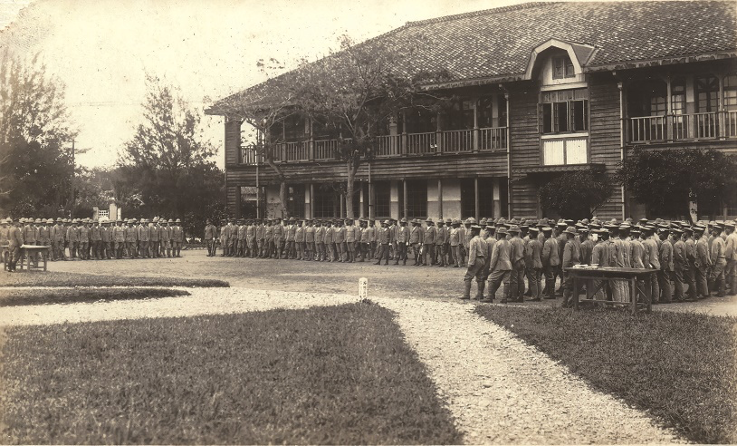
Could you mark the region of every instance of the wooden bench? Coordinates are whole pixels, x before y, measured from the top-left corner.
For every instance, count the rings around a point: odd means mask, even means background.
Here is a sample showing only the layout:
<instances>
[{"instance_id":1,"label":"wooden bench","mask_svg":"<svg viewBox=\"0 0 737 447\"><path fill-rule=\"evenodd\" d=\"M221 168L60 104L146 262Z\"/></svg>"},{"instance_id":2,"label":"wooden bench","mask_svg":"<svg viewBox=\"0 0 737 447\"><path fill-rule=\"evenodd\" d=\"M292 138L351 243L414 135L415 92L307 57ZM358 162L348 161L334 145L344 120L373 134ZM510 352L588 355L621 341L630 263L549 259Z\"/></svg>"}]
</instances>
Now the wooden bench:
<instances>
[{"instance_id":1,"label":"wooden bench","mask_svg":"<svg viewBox=\"0 0 737 447\"><path fill-rule=\"evenodd\" d=\"M638 280L643 280L658 271L654 269L645 269L610 267L575 266L567 269L573 281L573 293L574 307L577 311L580 302L602 303L612 305L618 305L631 306L632 313L635 314L639 307L646 307L647 312L651 312L652 308L650 293L647 293L638 286ZM593 298L596 294L604 285L613 280L627 281L629 285L629 294L632 299L628 302L620 302L604 300L597 300ZM598 280L602 282L591 290L587 286L585 299L579 299L579 295L581 288L581 283L585 281ZM638 294L646 298L644 302L637 299Z\"/></svg>"}]
</instances>

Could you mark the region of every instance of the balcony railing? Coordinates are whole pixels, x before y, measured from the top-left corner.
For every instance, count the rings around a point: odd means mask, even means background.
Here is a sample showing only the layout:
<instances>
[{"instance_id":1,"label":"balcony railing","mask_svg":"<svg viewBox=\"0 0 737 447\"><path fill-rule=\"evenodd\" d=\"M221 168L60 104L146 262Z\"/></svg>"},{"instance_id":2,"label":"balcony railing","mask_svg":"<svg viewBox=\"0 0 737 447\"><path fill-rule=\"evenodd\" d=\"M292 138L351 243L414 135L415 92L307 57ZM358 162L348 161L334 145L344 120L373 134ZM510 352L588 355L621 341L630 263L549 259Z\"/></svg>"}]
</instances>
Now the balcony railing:
<instances>
[{"instance_id":1,"label":"balcony railing","mask_svg":"<svg viewBox=\"0 0 737 447\"><path fill-rule=\"evenodd\" d=\"M640 117L629 118L629 143L655 143L671 141L692 140L710 140L732 138L737 138L737 111L721 111L717 112L706 112L687 115L671 115Z\"/></svg>"},{"instance_id":2,"label":"balcony railing","mask_svg":"<svg viewBox=\"0 0 737 447\"><path fill-rule=\"evenodd\" d=\"M378 158L408 156L424 156L445 153L467 153L481 151L501 150L507 148L507 128L483 128L479 129L454 130L381 136L375 138L374 155ZM318 140L307 140L296 142L278 143L274 149L273 160L277 162L298 162L336 160L340 151L338 139L320 139ZM251 165L264 162L262 158L257 159L253 150L242 147L238 163ZM735 117L735 130L737 133L737 117ZM344 139L348 144L351 139Z\"/></svg>"}]
</instances>

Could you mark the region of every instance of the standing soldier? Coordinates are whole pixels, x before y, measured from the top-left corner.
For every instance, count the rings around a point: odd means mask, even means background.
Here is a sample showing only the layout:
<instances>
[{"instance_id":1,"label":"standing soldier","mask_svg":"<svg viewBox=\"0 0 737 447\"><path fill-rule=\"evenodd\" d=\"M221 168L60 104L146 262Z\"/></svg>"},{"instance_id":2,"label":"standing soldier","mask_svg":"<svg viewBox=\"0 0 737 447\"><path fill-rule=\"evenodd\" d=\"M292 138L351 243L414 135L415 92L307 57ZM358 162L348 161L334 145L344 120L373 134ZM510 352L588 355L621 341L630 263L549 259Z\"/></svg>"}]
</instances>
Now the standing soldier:
<instances>
[{"instance_id":1,"label":"standing soldier","mask_svg":"<svg viewBox=\"0 0 737 447\"><path fill-rule=\"evenodd\" d=\"M6 247L9 243L9 238L10 226L11 222L3 218L4 219L0 219L0 260L4 265L4 270L8 270L10 261L10 256L9 251Z\"/></svg>"},{"instance_id":2,"label":"standing soldier","mask_svg":"<svg viewBox=\"0 0 737 447\"><path fill-rule=\"evenodd\" d=\"M449 232L450 257L453 263L455 268L459 268L462 261L461 257L460 248L462 245L460 223L459 219L455 219L451 223L452 227Z\"/></svg>"},{"instance_id":3,"label":"standing soldier","mask_svg":"<svg viewBox=\"0 0 737 447\"><path fill-rule=\"evenodd\" d=\"M273 236L275 256L279 260L284 247L285 233L285 229L280 218L276 218L275 224L273 229L272 238Z\"/></svg>"},{"instance_id":4,"label":"standing soldier","mask_svg":"<svg viewBox=\"0 0 737 447\"><path fill-rule=\"evenodd\" d=\"M448 229L445 228L443 219L439 219L437 225L435 245L435 252L436 264L440 267L445 267L446 263L445 260L446 254L445 249L445 245L448 233Z\"/></svg>"},{"instance_id":5,"label":"standing soldier","mask_svg":"<svg viewBox=\"0 0 737 447\"><path fill-rule=\"evenodd\" d=\"M527 276L529 289L531 298L530 301L541 301L542 294L540 289L542 274L542 263L541 259L542 253L542 244L538 238L538 228L534 227L529 227L529 236L527 244L525 247L525 265Z\"/></svg>"},{"instance_id":6,"label":"standing soldier","mask_svg":"<svg viewBox=\"0 0 737 447\"><path fill-rule=\"evenodd\" d=\"M296 230L296 226L294 222L294 218L290 217L288 220L288 224L285 229L285 250L287 259L292 259L296 258L295 236Z\"/></svg>"},{"instance_id":7,"label":"standing soldier","mask_svg":"<svg viewBox=\"0 0 737 447\"><path fill-rule=\"evenodd\" d=\"M654 227L648 226L643 229L643 233L646 238L643 244L649 264L644 267L659 271L651 274L649 280L650 287L649 294L651 303L657 303L660 299L660 287L658 283L658 273L661 268L657 238L654 234Z\"/></svg>"},{"instance_id":8,"label":"standing soldier","mask_svg":"<svg viewBox=\"0 0 737 447\"><path fill-rule=\"evenodd\" d=\"M265 252L262 257L265 258L270 258L272 253L274 250L274 227L272 219L267 219L265 228L264 232L264 236L265 240L264 239Z\"/></svg>"},{"instance_id":9,"label":"standing soldier","mask_svg":"<svg viewBox=\"0 0 737 447\"><path fill-rule=\"evenodd\" d=\"M257 244L256 251L256 257L261 257L264 249L265 239L265 227L262 220L258 218L257 222L255 234L256 246Z\"/></svg>"},{"instance_id":10,"label":"standing soldier","mask_svg":"<svg viewBox=\"0 0 737 447\"><path fill-rule=\"evenodd\" d=\"M491 256L488 266L489 272L489 291L488 298L483 302L492 302L496 295L498 289L503 283L503 298L501 303L506 303L512 300L511 294L510 281L512 270L512 265L510 255L511 247L510 243L506 238L508 234L507 230L504 226L500 226L496 231L496 241L493 247L488 248L489 255ZM483 298L483 282L479 287L479 291Z\"/></svg>"},{"instance_id":11,"label":"standing soldier","mask_svg":"<svg viewBox=\"0 0 737 447\"><path fill-rule=\"evenodd\" d=\"M421 250L420 249L423 243L424 232L421 226L421 221L417 218L412 221L413 226L410 232L409 244L412 248L413 253L415 260L414 266L418 266L421 265L420 254ZM469 261L469 266L473 263ZM477 234L480 233L480 226L479 231Z\"/></svg>"},{"instance_id":12,"label":"standing soldier","mask_svg":"<svg viewBox=\"0 0 737 447\"><path fill-rule=\"evenodd\" d=\"M337 251L338 261L342 263L344 260L344 255L347 250L345 246L346 230L341 219L336 219L334 223L336 227L334 233L334 240Z\"/></svg>"},{"instance_id":13,"label":"standing soldier","mask_svg":"<svg viewBox=\"0 0 737 447\"><path fill-rule=\"evenodd\" d=\"M525 273L525 248L523 240L519 236L521 230L518 226L514 225L507 230L511 236L510 243L510 259L512 267L510 280L511 300L519 302L524 302L523 298L525 289L524 281Z\"/></svg>"},{"instance_id":14,"label":"standing soldier","mask_svg":"<svg viewBox=\"0 0 737 447\"><path fill-rule=\"evenodd\" d=\"M325 243L325 235L326 229L322 226L322 222L319 220L315 220L315 238L316 256L314 260L322 262L326 260Z\"/></svg>"},{"instance_id":15,"label":"standing soldier","mask_svg":"<svg viewBox=\"0 0 737 447\"><path fill-rule=\"evenodd\" d=\"M598 240L592 250L591 265L599 267L610 267L609 263L610 261L610 245L608 241L609 237L609 231L606 229L598 229L593 231L597 235ZM604 301L606 298L605 285L602 286L602 280L595 280L592 290L596 290L595 297L596 300Z\"/></svg>"},{"instance_id":16,"label":"standing soldier","mask_svg":"<svg viewBox=\"0 0 737 447\"><path fill-rule=\"evenodd\" d=\"M480 236L481 227L477 225L471 225L469 233L471 237L469 245L469 256L467 266L467 271L464 277L464 295L460 298L463 300L470 300L470 293L472 281L475 277L478 285L479 283L479 290L483 291L484 283L482 277L486 264L486 259L488 255L488 248L486 242L482 240ZM420 223L414 220L415 227ZM418 265L416 256L416 265ZM412 235L409 239L412 240Z\"/></svg>"},{"instance_id":17,"label":"standing soldier","mask_svg":"<svg viewBox=\"0 0 737 447\"><path fill-rule=\"evenodd\" d=\"M575 265L579 259L579 255L577 247L574 241L576 235L574 226L569 226L562 233L567 239L564 248L561 269L563 276L563 299L562 308L571 307L573 304L572 298L573 290L573 280L570 274L569 269Z\"/></svg>"},{"instance_id":18,"label":"standing soldier","mask_svg":"<svg viewBox=\"0 0 737 447\"><path fill-rule=\"evenodd\" d=\"M644 269L646 259L644 255L644 247L639 238L641 233L639 224L631 229L630 253L631 267L637 269ZM646 290L644 281L638 279L634 299L639 302L643 302L644 300L638 297L637 289ZM589 286L587 283L587 290Z\"/></svg>"},{"instance_id":19,"label":"standing soldier","mask_svg":"<svg viewBox=\"0 0 737 447\"><path fill-rule=\"evenodd\" d=\"M113 256L112 241L112 232L111 221L110 220L103 221L102 236L103 259L111 260Z\"/></svg>"},{"instance_id":20,"label":"standing soldier","mask_svg":"<svg viewBox=\"0 0 737 447\"><path fill-rule=\"evenodd\" d=\"M662 228L660 231L660 239L662 242L659 250L658 257L661 267L659 272L658 280L662 295L660 302L669 303L672 301L672 294L671 277L674 269L673 256L673 246L670 237L670 231L666 228Z\"/></svg>"},{"instance_id":21,"label":"standing soldier","mask_svg":"<svg viewBox=\"0 0 737 447\"><path fill-rule=\"evenodd\" d=\"M435 243L437 235L437 230L431 217L425 220L427 227L424 232L423 245L424 254L423 259L423 265L431 266L434 265Z\"/></svg>"},{"instance_id":22,"label":"standing soldier","mask_svg":"<svg viewBox=\"0 0 737 447\"><path fill-rule=\"evenodd\" d=\"M371 245L371 236L374 230L372 225L370 232L369 230L368 223L366 219L360 219L360 225L359 229L360 231L360 235L358 239L359 243L360 250L359 250L361 257L361 262L365 262L366 257L370 259L373 257L373 253L370 253Z\"/></svg>"},{"instance_id":23,"label":"standing soldier","mask_svg":"<svg viewBox=\"0 0 737 447\"><path fill-rule=\"evenodd\" d=\"M64 237L63 220L60 218L56 218L56 223L51 230L51 239L53 256L53 260L65 260L64 249Z\"/></svg>"},{"instance_id":24,"label":"standing soldier","mask_svg":"<svg viewBox=\"0 0 737 447\"><path fill-rule=\"evenodd\" d=\"M150 258L150 230L148 224L148 219L143 218L138 228L138 236L140 248L140 254L141 258Z\"/></svg>"},{"instance_id":25,"label":"standing soldier","mask_svg":"<svg viewBox=\"0 0 737 447\"><path fill-rule=\"evenodd\" d=\"M257 245L256 240L256 234L257 226L255 220L248 220L247 223L246 234L247 252L247 256L251 258L256 258L256 249Z\"/></svg>"},{"instance_id":26,"label":"standing soldier","mask_svg":"<svg viewBox=\"0 0 737 447\"><path fill-rule=\"evenodd\" d=\"M296 258L298 260L305 260L305 229L303 226L303 222L301 219L297 221L297 226L295 232Z\"/></svg>"},{"instance_id":27,"label":"standing soldier","mask_svg":"<svg viewBox=\"0 0 737 447\"><path fill-rule=\"evenodd\" d=\"M180 254L184 239L184 233L183 228L181 224L181 220L179 218L175 220L175 225L172 231L172 242L173 244L172 249L172 253L173 257L181 257L181 254Z\"/></svg>"},{"instance_id":28,"label":"standing soldier","mask_svg":"<svg viewBox=\"0 0 737 447\"><path fill-rule=\"evenodd\" d=\"M17 263L20 258L20 248L24 243L23 234L19 226L19 222L17 218L13 219L8 231L8 255L9 259L8 266L8 272L15 272Z\"/></svg>"},{"instance_id":29,"label":"standing soldier","mask_svg":"<svg viewBox=\"0 0 737 447\"><path fill-rule=\"evenodd\" d=\"M446 231L445 238L445 242L443 248L445 259L445 263L448 267L454 262L453 255L450 243L450 234L452 227L453 219L447 218L445 222L445 227Z\"/></svg>"},{"instance_id":30,"label":"standing soldier","mask_svg":"<svg viewBox=\"0 0 737 447\"><path fill-rule=\"evenodd\" d=\"M400 221L400 226L395 229L393 237L389 236L396 244L396 258L395 265L397 265L401 259L406 266L407 258L407 248L410 238L410 231L407 226L408 222L406 218L402 218Z\"/></svg>"},{"instance_id":31,"label":"standing soldier","mask_svg":"<svg viewBox=\"0 0 737 447\"><path fill-rule=\"evenodd\" d=\"M545 240L542 252L542 261L545 278L545 285L543 294L545 299L555 299L555 276L560 264L558 245L558 241L552 234L552 228L548 227L544 227L542 230Z\"/></svg>"},{"instance_id":32,"label":"standing soldier","mask_svg":"<svg viewBox=\"0 0 737 447\"><path fill-rule=\"evenodd\" d=\"M391 232L389 226L391 222L389 220L385 220L382 224L382 228L378 232L377 236L379 245L379 254L378 259L375 265L381 265L382 256L385 260L385 265L388 265L389 257L389 246L391 239Z\"/></svg>"},{"instance_id":33,"label":"standing soldier","mask_svg":"<svg viewBox=\"0 0 737 447\"><path fill-rule=\"evenodd\" d=\"M305 241L305 260L308 261L314 260L313 259L315 251L315 230L312 219L306 219L306 228L304 229Z\"/></svg>"},{"instance_id":34,"label":"standing soldier","mask_svg":"<svg viewBox=\"0 0 737 447\"><path fill-rule=\"evenodd\" d=\"M131 259L137 258L137 251L136 247L137 239L137 232L134 226L135 219L128 219L127 224L128 225L125 229L125 237L127 256Z\"/></svg>"},{"instance_id":35,"label":"standing soldier","mask_svg":"<svg viewBox=\"0 0 737 447\"><path fill-rule=\"evenodd\" d=\"M38 245L43 246L51 246L51 227L49 227L49 220L43 220L38 227L37 240ZM48 251L44 251L41 253L42 259L47 260L49 256L50 252ZM53 223L53 221L50 222Z\"/></svg>"},{"instance_id":36,"label":"standing soldier","mask_svg":"<svg viewBox=\"0 0 737 447\"><path fill-rule=\"evenodd\" d=\"M90 256L90 234L89 219L85 218L79 228L80 255L80 259L89 260Z\"/></svg>"},{"instance_id":37,"label":"standing soldier","mask_svg":"<svg viewBox=\"0 0 737 447\"><path fill-rule=\"evenodd\" d=\"M152 258L159 258L161 253L160 242L160 233L159 218L155 217L149 225L149 244Z\"/></svg>"},{"instance_id":38,"label":"standing soldier","mask_svg":"<svg viewBox=\"0 0 737 447\"><path fill-rule=\"evenodd\" d=\"M101 251L102 235L102 231L98 220L94 220L93 223L92 228L90 228L89 237L90 235L91 250L92 254L96 260L101 259Z\"/></svg>"},{"instance_id":39,"label":"standing soldier","mask_svg":"<svg viewBox=\"0 0 737 447\"><path fill-rule=\"evenodd\" d=\"M725 259L727 263L725 275L727 286L730 290L730 295L737 295L737 233L735 233L735 225L732 221L725 223L725 233L726 237L725 246Z\"/></svg>"},{"instance_id":40,"label":"standing soldier","mask_svg":"<svg viewBox=\"0 0 737 447\"><path fill-rule=\"evenodd\" d=\"M684 279L688 287L686 301L696 301L697 296L696 277L696 269L694 265L696 258L696 242L693 237L693 229L689 227L684 227L684 240L686 248L686 257L687 261L686 268L684 271Z\"/></svg>"},{"instance_id":41,"label":"standing soldier","mask_svg":"<svg viewBox=\"0 0 737 447\"><path fill-rule=\"evenodd\" d=\"M688 269L688 260L687 247L683 235L683 231L677 228L671 230L673 249L673 263L674 269L672 274L672 278L675 290L673 298L673 301L680 302L685 300L684 289L684 282L685 273Z\"/></svg>"},{"instance_id":42,"label":"standing soldier","mask_svg":"<svg viewBox=\"0 0 737 447\"><path fill-rule=\"evenodd\" d=\"M235 229L237 235L236 250L236 257L245 257L246 247L246 228L245 223L243 219L238 219Z\"/></svg>"},{"instance_id":43,"label":"standing soldier","mask_svg":"<svg viewBox=\"0 0 737 447\"><path fill-rule=\"evenodd\" d=\"M377 257L378 244L377 239L377 234L380 229L380 226L375 226L375 222L379 222L380 221L369 220L368 226L369 225L368 229L369 237L368 235L369 243L369 255L370 259ZM390 230L392 226L390 219Z\"/></svg>"},{"instance_id":44,"label":"standing soldier","mask_svg":"<svg viewBox=\"0 0 737 447\"><path fill-rule=\"evenodd\" d=\"M476 221L474 217L468 217L464 223L464 227L462 227L462 231L463 235L461 241L463 241L463 246L462 261L461 265L469 263L467 258L471 236L471 226L476 224Z\"/></svg>"},{"instance_id":45,"label":"standing soldier","mask_svg":"<svg viewBox=\"0 0 737 447\"><path fill-rule=\"evenodd\" d=\"M22 229L23 240L25 244L30 245L34 245L36 240L36 230L32 219L27 219L22 223L26 222ZM29 265L32 260L36 264L38 263L34 256L29 259Z\"/></svg>"},{"instance_id":46,"label":"standing soldier","mask_svg":"<svg viewBox=\"0 0 737 447\"><path fill-rule=\"evenodd\" d=\"M725 286L725 270L727 262L726 261L725 250L725 239L721 236L722 228L719 224L712 226L712 234L713 238L711 246L710 258L712 262L712 269L709 278L710 285L708 290L716 292L718 297L724 297L726 293Z\"/></svg>"},{"instance_id":47,"label":"standing soldier","mask_svg":"<svg viewBox=\"0 0 737 447\"><path fill-rule=\"evenodd\" d=\"M114 239L116 251L116 259L123 259L126 240L126 233L125 228L123 225L122 219L118 219L116 223L117 224L113 232Z\"/></svg>"},{"instance_id":48,"label":"standing soldier","mask_svg":"<svg viewBox=\"0 0 737 447\"><path fill-rule=\"evenodd\" d=\"M217 230L210 219L206 219L206 225L204 231L204 239L207 247L208 253L207 257L211 257L215 255L215 241Z\"/></svg>"},{"instance_id":49,"label":"standing soldier","mask_svg":"<svg viewBox=\"0 0 737 447\"><path fill-rule=\"evenodd\" d=\"M345 239L347 250L347 262L352 263L355 261L355 250L356 236L355 227L353 224L353 219L345 219L345 233L346 239Z\"/></svg>"},{"instance_id":50,"label":"standing soldier","mask_svg":"<svg viewBox=\"0 0 737 447\"><path fill-rule=\"evenodd\" d=\"M78 256L79 246L79 230L77 227L78 219L73 219L71 224L67 230L66 239L69 244L70 258L72 260Z\"/></svg>"},{"instance_id":51,"label":"standing soldier","mask_svg":"<svg viewBox=\"0 0 737 447\"><path fill-rule=\"evenodd\" d=\"M697 299L703 299L709 297L708 282L708 278L707 273L711 264L710 252L708 242L708 238L705 233L705 228L699 225L694 227L694 235L697 240L696 245L696 254L694 264L696 271L696 277Z\"/></svg>"},{"instance_id":52,"label":"standing soldier","mask_svg":"<svg viewBox=\"0 0 737 447\"><path fill-rule=\"evenodd\" d=\"M224 219L221 220L220 235L220 243L222 252L221 257L227 256L228 250L227 251L228 241L228 234L227 221ZM162 222L163 225L167 222Z\"/></svg>"},{"instance_id":53,"label":"standing soldier","mask_svg":"<svg viewBox=\"0 0 737 447\"><path fill-rule=\"evenodd\" d=\"M331 220L326 220L324 223L324 242L326 255L325 256L325 260L328 262L334 262L335 258L334 229Z\"/></svg>"}]
</instances>

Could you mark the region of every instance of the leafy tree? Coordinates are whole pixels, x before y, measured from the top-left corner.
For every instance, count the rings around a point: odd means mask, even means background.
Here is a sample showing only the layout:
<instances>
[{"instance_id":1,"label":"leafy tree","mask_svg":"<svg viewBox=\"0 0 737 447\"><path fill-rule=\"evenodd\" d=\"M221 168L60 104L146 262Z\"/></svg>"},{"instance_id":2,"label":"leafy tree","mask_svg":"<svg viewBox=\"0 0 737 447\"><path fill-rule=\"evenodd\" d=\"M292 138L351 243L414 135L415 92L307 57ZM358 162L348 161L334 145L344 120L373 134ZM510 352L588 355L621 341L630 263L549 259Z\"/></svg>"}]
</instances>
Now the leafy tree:
<instances>
[{"instance_id":1,"label":"leafy tree","mask_svg":"<svg viewBox=\"0 0 737 447\"><path fill-rule=\"evenodd\" d=\"M223 175L213 160L216 151L209 144L204 142L199 130L200 116L188 106L175 89L162 83L158 78L147 76L148 92L143 107L143 122L137 126L134 136L126 144L119 157L119 173L122 177L117 180L118 194L134 195L139 193L141 203L137 210L145 215L189 219L183 224L190 234L198 234L206 219L218 209L223 207Z\"/></svg>"},{"instance_id":2,"label":"leafy tree","mask_svg":"<svg viewBox=\"0 0 737 447\"><path fill-rule=\"evenodd\" d=\"M317 124L331 130L337 136L338 142L336 157L346 164L346 216L354 218L353 201L355 177L362 163L373 158L376 137L382 134L382 127L388 120L397 116L398 112L404 108L419 106L430 108L435 107L446 99L421 91L418 85L423 81L433 79L438 80L447 78L446 71L428 72L411 68L414 53L412 48L396 49L383 42L374 40L357 44L346 35L340 39L340 50L311 64L304 63L300 68L299 90L295 98L299 108Z\"/></svg>"},{"instance_id":3,"label":"leafy tree","mask_svg":"<svg viewBox=\"0 0 737 447\"><path fill-rule=\"evenodd\" d=\"M72 163L70 144L76 133L72 128L64 102L64 87L61 82L47 75L45 66L40 63L37 56L24 63L6 51L0 64L0 208L4 208L16 215L52 216L70 210L69 193L71 185Z\"/></svg>"},{"instance_id":4,"label":"leafy tree","mask_svg":"<svg viewBox=\"0 0 737 447\"><path fill-rule=\"evenodd\" d=\"M556 211L560 216L573 219L590 218L596 209L608 199L612 190L612 181L602 168L593 168L590 170L567 172L553 179L542 186L539 190L539 196L543 209Z\"/></svg>"},{"instance_id":5,"label":"leafy tree","mask_svg":"<svg viewBox=\"0 0 737 447\"><path fill-rule=\"evenodd\" d=\"M689 203L695 201L702 214L718 214L721 198L727 188L736 183L737 157L712 149L704 151L691 149L646 150L635 148L634 153L623 160L617 173L618 180L625 185L637 201L646 205L649 213L660 216L690 216Z\"/></svg>"}]
</instances>

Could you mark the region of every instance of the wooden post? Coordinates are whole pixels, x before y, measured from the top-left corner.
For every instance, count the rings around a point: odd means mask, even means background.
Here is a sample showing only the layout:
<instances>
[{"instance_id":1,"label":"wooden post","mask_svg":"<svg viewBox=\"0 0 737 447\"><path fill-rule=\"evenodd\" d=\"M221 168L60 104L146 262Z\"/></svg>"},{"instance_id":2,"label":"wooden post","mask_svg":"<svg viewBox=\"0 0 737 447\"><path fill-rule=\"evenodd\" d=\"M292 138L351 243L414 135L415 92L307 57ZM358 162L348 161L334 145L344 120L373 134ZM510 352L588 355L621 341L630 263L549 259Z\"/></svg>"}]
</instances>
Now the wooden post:
<instances>
[{"instance_id":1,"label":"wooden post","mask_svg":"<svg viewBox=\"0 0 737 447\"><path fill-rule=\"evenodd\" d=\"M442 183L442 179L438 179L438 208L439 218L442 219L443 217L443 196Z\"/></svg>"},{"instance_id":2,"label":"wooden post","mask_svg":"<svg viewBox=\"0 0 737 447\"><path fill-rule=\"evenodd\" d=\"M407 153L407 129L406 112L402 110L402 119L403 117L402 125L403 123L400 145L400 155L406 155Z\"/></svg>"},{"instance_id":3,"label":"wooden post","mask_svg":"<svg viewBox=\"0 0 737 447\"><path fill-rule=\"evenodd\" d=\"M478 221L480 218L480 214L479 216L480 211L479 192L478 181L478 177L474 177L474 191L475 205L475 209L474 213L475 215L475 219Z\"/></svg>"},{"instance_id":4,"label":"wooden post","mask_svg":"<svg viewBox=\"0 0 737 447\"><path fill-rule=\"evenodd\" d=\"M478 108L479 98L475 97L473 100L473 150L474 154L478 152L480 147L480 134L478 122Z\"/></svg>"},{"instance_id":5,"label":"wooden post","mask_svg":"<svg viewBox=\"0 0 737 447\"><path fill-rule=\"evenodd\" d=\"M441 119L441 113L437 111L436 120L436 153L442 154L443 150L442 140Z\"/></svg>"},{"instance_id":6,"label":"wooden post","mask_svg":"<svg viewBox=\"0 0 737 447\"><path fill-rule=\"evenodd\" d=\"M408 197L407 190L407 183L406 179L402 179L403 187L403 211L404 215L401 217L407 217L408 215L408 206L407 201Z\"/></svg>"}]
</instances>

